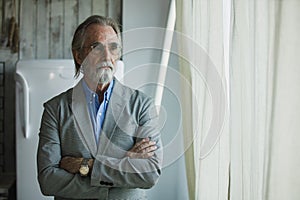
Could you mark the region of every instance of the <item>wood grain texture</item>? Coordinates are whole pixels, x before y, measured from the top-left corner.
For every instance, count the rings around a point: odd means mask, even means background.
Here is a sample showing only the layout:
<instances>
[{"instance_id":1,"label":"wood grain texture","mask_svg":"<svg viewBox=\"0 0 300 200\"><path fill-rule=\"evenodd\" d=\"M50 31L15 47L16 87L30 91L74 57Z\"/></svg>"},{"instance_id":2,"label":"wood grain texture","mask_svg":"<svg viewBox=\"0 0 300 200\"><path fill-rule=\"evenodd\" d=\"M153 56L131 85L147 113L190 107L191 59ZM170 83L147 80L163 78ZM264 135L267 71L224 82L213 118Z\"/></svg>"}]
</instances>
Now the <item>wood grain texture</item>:
<instances>
[{"instance_id":1,"label":"wood grain texture","mask_svg":"<svg viewBox=\"0 0 300 200\"><path fill-rule=\"evenodd\" d=\"M120 21L121 19L121 0L111 1L107 0L46 0L42 1L32 0L20 0L21 23L20 32L20 59L51 59L72 58L71 47L71 43L74 32L77 26L89 16L93 14L108 16L108 15ZM4 6L8 8L12 6Z\"/></svg>"},{"instance_id":2,"label":"wood grain texture","mask_svg":"<svg viewBox=\"0 0 300 200\"><path fill-rule=\"evenodd\" d=\"M92 14L94 15L98 15L107 16L108 11L107 13L106 3L106 0L92 0Z\"/></svg>"},{"instance_id":3,"label":"wood grain texture","mask_svg":"<svg viewBox=\"0 0 300 200\"><path fill-rule=\"evenodd\" d=\"M64 30L63 39L64 37L63 44L63 58L72 58L71 45L73 35L78 24L78 20L77 16L78 10L78 1L70 0L65 0L64 3Z\"/></svg>"},{"instance_id":4,"label":"wood grain texture","mask_svg":"<svg viewBox=\"0 0 300 200\"><path fill-rule=\"evenodd\" d=\"M37 56L35 56L36 48L36 30L37 26L36 21L37 18L36 13L36 7L35 0L22 0L21 3L21 8L20 15L23 17L20 17L20 58L33 59Z\"/></svg>"},{"instance_id":5,"label":"wood grain texture","mask_svg":"<svg viewBox=\"0 0 300 200\"><path fill-rule=\"evenodd\" d=\"M50 31L49 38L50 36L50 40L49 59L54 58L59 59L63 58L63 33L64 27L63 8L63 1L61 0L52 0L51 3L50 10L51 8L50 15Z\"/></svg>"},{"instance_id":6,"label":"wood grain texture","mask_svg":"<svg viewBox=\"0 0 300 200\"><path fill-rule=\"evenodd\" d=\"M36 41L37 39L36 46L36 53L35 58L40 59L47 59L49 54L49 39L50 41L49 34L49 29L50 15L49 0L43 0L45 1L40 1L38 5L37 3L37 28Z\"/></svg>"}]
</instances>

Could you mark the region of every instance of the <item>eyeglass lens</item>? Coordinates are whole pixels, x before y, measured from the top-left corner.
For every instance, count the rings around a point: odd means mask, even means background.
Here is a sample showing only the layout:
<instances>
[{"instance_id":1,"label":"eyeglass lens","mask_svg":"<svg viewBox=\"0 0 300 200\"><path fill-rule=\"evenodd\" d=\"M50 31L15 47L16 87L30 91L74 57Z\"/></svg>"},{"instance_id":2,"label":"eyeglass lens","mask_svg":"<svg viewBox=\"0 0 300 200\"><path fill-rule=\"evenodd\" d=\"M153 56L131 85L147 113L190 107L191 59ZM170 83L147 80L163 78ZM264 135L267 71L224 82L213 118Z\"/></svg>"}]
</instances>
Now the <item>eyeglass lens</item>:
<instances>
[{"instance_id":1,"label":"eyeglass lens","mask_svg":"<svg viewBox=\"0 0 300 200\"><path fill-rule=\"evenodd\" d=\"M118 55L120 52L120 45L116 42L112 42L107 44L109 52L114 55ZM103 44L99 42L92 45L92 46L93 51L96 53L104 53L105 49L105 46L107 45L103 45Z\"/></svg>"}]
</instances>

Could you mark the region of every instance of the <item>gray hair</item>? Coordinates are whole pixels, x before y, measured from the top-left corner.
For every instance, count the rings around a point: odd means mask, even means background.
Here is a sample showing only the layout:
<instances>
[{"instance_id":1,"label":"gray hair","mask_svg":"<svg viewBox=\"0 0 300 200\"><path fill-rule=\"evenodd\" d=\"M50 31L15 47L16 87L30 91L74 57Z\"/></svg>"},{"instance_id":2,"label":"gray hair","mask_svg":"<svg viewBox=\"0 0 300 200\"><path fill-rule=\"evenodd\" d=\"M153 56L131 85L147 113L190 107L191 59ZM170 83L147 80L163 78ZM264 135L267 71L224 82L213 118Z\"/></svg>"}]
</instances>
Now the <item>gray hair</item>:
<instances>
[{"instance_id":1,"label":"gray hair","mask_svg":"<svg viewBox=\"0 0 300 200\"><path fill-rule=\"evenodd\" d=\"M98 24L102 26L111 26L116 33L121 42L119 24L113 19L111 18L97 15L93 15L89 17L86 20L80 24L75 31L72 42L72 49L74 60L76 70L75 75L75 77L78 77L80 72L80 64L78 63L77 62L74 56L74 51L81 51L85 39L85 35L87 27L92 24Z\"/></svg>"}]
</instances>

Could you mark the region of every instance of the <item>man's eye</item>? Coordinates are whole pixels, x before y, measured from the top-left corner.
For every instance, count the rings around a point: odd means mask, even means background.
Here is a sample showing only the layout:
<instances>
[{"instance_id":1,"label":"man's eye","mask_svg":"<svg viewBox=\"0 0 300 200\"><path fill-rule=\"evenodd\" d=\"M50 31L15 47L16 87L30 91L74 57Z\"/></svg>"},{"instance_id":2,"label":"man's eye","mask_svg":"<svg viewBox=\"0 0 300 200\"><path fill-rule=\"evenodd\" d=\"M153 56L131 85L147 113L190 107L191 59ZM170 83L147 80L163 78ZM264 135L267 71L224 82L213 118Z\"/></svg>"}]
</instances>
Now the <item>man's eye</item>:
<instances>
[{"instance_id":1,"label":"man's eye","mask_svg":"<svg viewBox=\"0 0 300 200\"><path fill-rule=\"evenodd\" d=\"M110 46L110 50L117 50L119 46L118 43L110 43L109 48Z\"/></svg>"},{"instance_id":2,"label":"man's eye","mask_svg":"<svg viewBox=\"0 0 300 200\"><path fill-rule=\"evenodd\" d=\"M99 51L103 51L104 50L104 46L101 44L96 44L98 45L94 45L96 46L92 48L96 50Z\"/></svg>"}]
</instances>

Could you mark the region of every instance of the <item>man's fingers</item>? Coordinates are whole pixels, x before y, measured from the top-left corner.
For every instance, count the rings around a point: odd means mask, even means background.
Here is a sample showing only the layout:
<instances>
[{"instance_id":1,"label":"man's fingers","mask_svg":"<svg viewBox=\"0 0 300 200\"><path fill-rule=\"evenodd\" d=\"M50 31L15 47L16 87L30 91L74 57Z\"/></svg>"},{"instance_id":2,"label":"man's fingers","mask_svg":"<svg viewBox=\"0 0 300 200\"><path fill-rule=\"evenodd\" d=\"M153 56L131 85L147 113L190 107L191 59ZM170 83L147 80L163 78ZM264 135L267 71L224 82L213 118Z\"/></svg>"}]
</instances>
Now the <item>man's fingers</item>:
<instances>
[{"instance_id":1,"label":"man's fingers","mask_svg":"<svg viewBox=\"0 0 300 200\"><path fill-rule=\"evenodd\" d=\"M151 151L152 149L153 148L156 147L156 142L152 141L146 141L142 140L142 141L136 144L133 150L133 151L137 153L142 153L147 152L147 150L149 147ZM151 146L152 148L150 148Z\"/></svg>"},{"instance_id":2,"label":"man's fingers","mask_svg":"<svg viewBox=\"0 0 300 200\"><path fill-rule=\"evenodd\" d=\"M157 148L157 146L151 145L153 146L149 146L141 150L140 153L144 153L143 154L152 152L156 150Z\"/></svg>"},{"instance_id":3,"label":"man's fingers","mask_svg":"<svg viewBox=\"0 0 300 200\"><path fill-rule=\"evenodd\" d=\"M140 158L144 159L152 157L154 155L154 151L157 149L156 142L154 141L150 141L150 139L149 138L145 138L135 144L132 149L131 149L127 152L127 156L131 158Z\"/></svg>"},{"instance_id":4,"label":"man's fingers","mask_svg":"<svg viewBox=\"0 0 300 200\"><path fill-rule=\"evenodd\" d=\"M145 143L149 142L150 141L149 138L145 138L143 139L139 142L138 142L134 145L134 149L136 149L141 148L139 147Z\"/></svg>"}]
</instances>

